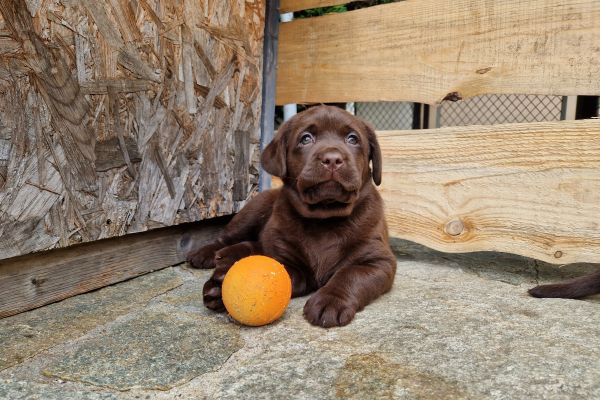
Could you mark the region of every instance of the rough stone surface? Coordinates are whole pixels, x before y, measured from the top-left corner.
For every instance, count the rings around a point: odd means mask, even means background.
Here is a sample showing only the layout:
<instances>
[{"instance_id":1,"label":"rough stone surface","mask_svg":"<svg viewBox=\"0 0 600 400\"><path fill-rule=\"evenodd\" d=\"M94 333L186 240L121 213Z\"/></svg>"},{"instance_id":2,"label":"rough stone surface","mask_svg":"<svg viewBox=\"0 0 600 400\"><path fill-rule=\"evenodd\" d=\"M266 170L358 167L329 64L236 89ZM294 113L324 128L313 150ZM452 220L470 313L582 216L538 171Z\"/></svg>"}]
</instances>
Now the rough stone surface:
<instances>
[{"instance_id":1,"label":"rough stone surface","mask_svg":"<svg viewBox=\"0 0 600 400\"><path fill-rule=\"evenodd\" d=\"M375 398L382 399L407 396L411 395L417 398L446 399L467 399L472 398L458 384L446 381L442 377L422 372L415 368L386 361L385 356L375 353L356 354L349 357L337 376L335 383L337 397L345 399L360 399Z\"/></svg>"},{"instance_id":2,"label":"rough stone surface","mask_svg":"<svg viewBox=\"0 0 600 400\"><path fill-rule=\"evenodd\" d=\"M362 311L348 327L327 330L310 326L301 315L306 298L293 299L282 319L266 327L252 328L236 325L226 315L213 313L202 306L201 288L211 271L192 271L184 267L161 273L172 274L173 284L155 288L137 285L144 277L110 288L116 298L134 290L130 305L118 312L90 307L87 317L97 324L75 335L60 333L66 323L44 337L55 345L43 352L34 340L25 343L23 349L35 348L34 355L0 373L0 399L26 398L153 399L351 399L549 399L600 398L600 297L583 300L537 299L527 296L526 289L538 283L579 274L599 266L579 265L560 268L509 255L493 254L452 255L434 252L406 242L393 243L398 255L398 272L393 290ZM68 301L55 304L52 313L58 315L70 308ZM94 293L80 296L78 303L94 302Z\"/></svg>"},{"instance_id":3,"label":"rough stone surface","mask_svg":"<svg viewBox=\"0 0 600 400\"><path fill-rule=\"evenodd\" d=\"M169 268L128 281L116 286L108 287L86 294L74 297L27 312L0 320L0 341L2 349L0 353L0 371L13 365L17 364L30 357L59 343L77 338L86 332L134 309L143 306L152 298L182 284L182 280L173 268Z\"/></svg>"},{"instance_id":4,"label":"rough stone surface","mask_svg":"<svg viewBox=\"0 0 600 400\"><path fill-rule=\"evenodd\" d=\"M195 377L219 368L230 356L242 346L238 329L229 323L219 323L213 318L207 318L183 312L168 313L164 312L146 311L129 320L112 326L101 336L91 338L79 346L72 352L47 367L43 374L67 380L85 382L97 386L108 387L120 390L135 388L167 390L174 386L188 381Z\"/></svg>"},{"instance_id":5,"label":"rough stone surface","mask_svg":"<svg viewBox=\"0 0 600 400\"><path fill-rule=\"evenodd\" d=\"M108 392L98 392L87 390L64 391L60 385L52 385L33 383L28 381L0 380L0 398L14 400L106 400L116 400L119 398L116 394Z\"/></svg>"}]
</instances>

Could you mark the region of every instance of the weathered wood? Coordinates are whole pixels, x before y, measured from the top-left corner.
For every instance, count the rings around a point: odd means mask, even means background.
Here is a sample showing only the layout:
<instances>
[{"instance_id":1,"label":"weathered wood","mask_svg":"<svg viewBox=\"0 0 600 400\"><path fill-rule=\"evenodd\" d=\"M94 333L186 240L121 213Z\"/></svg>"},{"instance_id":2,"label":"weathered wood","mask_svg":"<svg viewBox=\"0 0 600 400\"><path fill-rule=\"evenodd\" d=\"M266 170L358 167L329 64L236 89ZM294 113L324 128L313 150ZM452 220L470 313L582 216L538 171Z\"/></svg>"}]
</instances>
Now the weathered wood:
<instances>
[{"instance_id":1,"label":"weathered wood","mask_svg":"<svg viewBox=\"0 0 600 400\"><path fill-rule=\"evenodd\" d=\"M250 146L248 133L244 131L238 130L235 133L235 144L236 152L234 164L235 176L236 176L233 187L233 199L237 201L244 200L248 197L249 183L249 176L250 176L248 155Z\"/></svg>"},{"instance_id":2,"label":"weathered wood","mask_svg":"<svg viewBox=\"0 0 600 400\"><path fill-rule=\"evenodd\" d=\"M275 117L275 105L276 77L278 54L279 18L279 0L267 1L265 23L265 28L263 52L263 78L262 91L263 95L262 100L261 129L260 150L264 149L273 138ZM271 178L270 174L264 171L261 167L259 179L259 190L267 190L270 188Z\"/></svg>"},{"instance_id":3,"label":"weathered wood","mask_svg":"<svg viewBox=\"0 0 600 400\"><path fill-rule=\"evenodd\" d=\"M300 19L280 25L276 104L316 102L371 101L409 101L434 104L453 92L458 99L486 93L580 95L600 95L600 2L595 0L534 0L524 2L520 0L421 0L399 2L316 18Z\"/></svg>"},{"instance_id":4,"label":"weathered wood","mask_svg":"<svg viewBox=\"0 0 600 400\"><path fill-rule=\"evenodd\" d=\"M193 1L161 0L124 1L0 0L0 259L207 218L234 213L242 207L257 187L262 83L262 44L265 2L261 0L232 1L208 0ZM243 142L243 155L235 145Z\"/></svg>"},{"instance_id":5,"label":"weathered wood","mask_svg":"<svg viewBox=\"0 0 600 400\"><path fill-rule=\"evenodd\" d=\"M349 0L281 0L280 12L285 13L320 7L324 7L342 4L349 3Z\"/></svg>"},{"instance_id":6,"label":"weathered wood","mask_svg":"<svg viewBox=\"0 0 600 400\"><path fill-rule=\"evenodd\" d=\"M0 318L15 314L128 279L185 261L186 246L203 244L214 240L228 219L226 218L206 221L194 226L188 225L163 229L90 243L0 261ZM193 236L193 240L181 240Z\"/></svg>"},{"instance_id":7,"label":"weathered wood","mask_svg":"<svg viewBox=\"0 0 600 400\"><path fill-rule=\"evenodd\" d=\"M383 154L383 183L381 188L391 235L416 242L444 252L496 251L519 254L553 263L600 262L600 120L572 121L484 126L405 131L380 131L378 135Z\"/></svg>"},{"instance_id":8,"label":"weathered wood","mask_svg":"<svg viewBox=\"0 0 600 400\"><path fill-rule=\"evenodd\" d=\"M124 157L124 153L128 154L131 163L136 163L141 161L137 145L133 139L134 138L124 138L126 148L126 152L123 152L120 148L119 138L112 138L105 141L97 143L95 148L96 158L96 171L105 171L127 165L127 163Z\"/></svg>"},{"instance_id":9,"label":"weathered wood","mask_svg":"<svg viewBox=\"0 0 600 400\"><path fill-rule=\"evenodd\" d=\"M81 84L81 89L84 94L90 95L107 94L109 89L110 89L116 92L129 93L140 92L144 92L153 88L152 83L147 81L141 80L115 79L99 79L92 82L85 82Z\"/></svg>"}]
</instances>

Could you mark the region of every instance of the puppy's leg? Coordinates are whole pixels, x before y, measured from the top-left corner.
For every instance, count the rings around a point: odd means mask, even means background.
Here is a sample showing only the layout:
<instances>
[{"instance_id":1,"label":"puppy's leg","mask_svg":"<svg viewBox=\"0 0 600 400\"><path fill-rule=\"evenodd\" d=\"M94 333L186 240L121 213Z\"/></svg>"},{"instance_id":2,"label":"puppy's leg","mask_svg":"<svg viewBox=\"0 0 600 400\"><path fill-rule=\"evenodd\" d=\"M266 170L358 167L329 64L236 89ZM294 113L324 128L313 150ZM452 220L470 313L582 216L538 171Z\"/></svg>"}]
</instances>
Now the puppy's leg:
<instances>
[{"instance_id":1,"label":"puppy's leg","mask_svg":"<svg viewBox=\"0 0 600 400\"><path fill-rule=\"evenodd\" d=\"M566 298L573 299L580 298L600 293L600 270L593 273L567 281L555 284L541 285L533 288L528 291L530 295L540 298Z\"/></svg>"},{"instance_id":2,"label":"puppy's leg","mask_svg":"<svg viewBox=\"0 0 600 400\"><path fill-rule=\"evenodd\" d=\"M396 268L396 261L390 253L382 249L383 258L348 265L338 270L325 285L318 290L306 303L304 309L304 316L311 324L326 327L343 326L351 322L357 312L361 310L368 304L391 288Z\"/></svg>"},{"instance_id":3,"label":"puppy's leg","mask_svg":"<svg viewBox=\"0 0 600 400\"><path fill-rule=\"evenodd\" d=\"M287 264L283 262L284 267L290 276L292 284L292 297L298 297L303 296L314 291L318 286L316 281L314 277L309 273L307 268L297 268L293 267L291 263Z\"/></svg>"},{"instance_id":4,"label":"puppy's leg","mask_svg":"<svg viewBox=\"0 0 600 400\"><path fill-rule=\"evenodd\" d=\"M234 263L242 258L255 254L261 253L262 249L259 242L246 241L223 248L215 252L215 269L212 276L205 284L203 288L203 301L206 307L215 311L220 312L226 311L221 298L222 293L221 290L223 280L226 274Z\"/></svg>"},{"instance_id":5,"label":"puppy's leg","mask_svg":"<svg viewBox=\"0 0 600 400\"><path fill-rule=\"evenodd\" d=\"M260 232L271 215L273 204L279 192L277 189L260 193L250 200L242 210L228 223L220 237L216 241L188 254L186 258L192 267L206 269L215 267L215 256L216 252L228 246L245 241L257 241Z\"/></svg>"}]
</instances>

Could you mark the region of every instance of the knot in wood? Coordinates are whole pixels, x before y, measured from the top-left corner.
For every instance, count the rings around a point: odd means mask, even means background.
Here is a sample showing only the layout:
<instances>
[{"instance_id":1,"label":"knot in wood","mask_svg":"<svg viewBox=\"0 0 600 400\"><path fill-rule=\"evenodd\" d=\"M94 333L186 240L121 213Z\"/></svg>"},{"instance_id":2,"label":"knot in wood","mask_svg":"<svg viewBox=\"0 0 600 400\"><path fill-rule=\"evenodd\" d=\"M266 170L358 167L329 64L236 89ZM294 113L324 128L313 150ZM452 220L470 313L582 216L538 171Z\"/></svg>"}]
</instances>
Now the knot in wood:
<instances>
[{"instance_id":1,"label":"knot in wood","mask_svg":"<svg viewBox=\"0 0 600 400\"><path fill-rule=\"evenodd\" d=\"M446 223L446 224L444 229L447 234L453 236L457 236L463 233L465 229L463 222L459 219L454 219Z\"/></svg>"},{"instance_id":2,"label":"knot in wood","mask_svg":"<svg viewBox=\"0 0 600 400\"><path fill-rule=\"evenodd\" d=\"M561 258L563 254L562 251L559 250L555 252L554 255L555 258Z\"/></svg>"},{"instance_id":3,"label":"knot in wood","mask_svg":"<svg viewBox=\"0 0 600 400\"><path fill-rule=\"evenodd\" d=\"M443 99L443 101L449 101L456 102L460 100L462 100L462 96L457 92L450 92L452 93L448 93Z\"/></svg>"}]
</instances>

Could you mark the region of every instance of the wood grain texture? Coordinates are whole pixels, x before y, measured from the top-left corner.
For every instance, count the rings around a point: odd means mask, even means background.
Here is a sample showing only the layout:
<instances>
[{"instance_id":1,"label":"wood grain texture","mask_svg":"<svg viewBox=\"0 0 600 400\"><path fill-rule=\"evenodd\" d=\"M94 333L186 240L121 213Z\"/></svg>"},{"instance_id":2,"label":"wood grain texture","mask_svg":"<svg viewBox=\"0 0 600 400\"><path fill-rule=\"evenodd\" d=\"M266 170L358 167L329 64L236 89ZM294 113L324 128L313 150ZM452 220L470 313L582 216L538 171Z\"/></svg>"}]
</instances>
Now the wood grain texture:
<instances>
[{"instance_id":1,"label":"wood grain texture","mask_svg":"<svg viewBox=\"0 0 600 400\"><path fill-rule=\"evenodd\" d=\"M260 129L264 11L264 0L227 1L213 0L68 1L64 0L0 0L0 259L238 212L257 188Z\"/></svg>"},{"instance_id":2,"label":"wood grain texture","mask_svg":"<svg viewBox=\"0 0 600 400\"><path fill-rule=\"evenodd\" d=\"M433 104L453 93L462 98L488 93L574 95L600 95L600 2L595 0L494 0L488 1L466 0L408 0L344 13L306 19L298 19L280 26L276 104L294 103L362 101L410 101Z\"/></svg>"},{"instance_id":3,"label":"wood grain texture","mask_svg":"<svg viewBox=\"0 0 600 400\"><path fill-rule=\"evenodd\" d=\"M192 226L171 227L128 236L124 238L115 238L59 249L44 253L38 253L0 261L0 318L12 315L141 275L156 270L184 262L186 247L193 243L197 246L214 240L228 219L226 217Z\"/></svg>"},{"instance_id":4,"label":"wood grain texture","mask_svg":"<svg viewBox=\"0 0 600 400\"><path fill-rule=\"evenodd\" d=\"M438 250L449 252L495 251L513 253L553 263L600 262L600 120L515 124L405 131L378 131L384 161L381 193L384 198L391 235L417 242Z\"/></svg>"},{"instance_id":5,"label":"wood grain texture","mask_svg":"<svg viewBox=\"0 0 600 400\"><path fill-rule=\"evenodd\" d=\"M261 129L261 137L260 148L263 149L270 143L273 138L275 129L275 103L276 81L277 59L278 41L280 21L279 8L280 3L279 0L267 1L265 20L265 31L263 49L263 71L262 102ZM269 190L270 186L271 176L264 169L260 168L259 179L259 191Z\"/></svg>"},{"instance_id":6,"label":"wood grain texture","mask_svg":"<svg viewBox=\"0 0 600 400\"><path fill-rule=\"evenodd\" d=\"M280 5L280 12L285 13L302 10L321 7L325 7L342 4L349 3L349 0L281 0Z\"/></svg>"}]
</instances>

